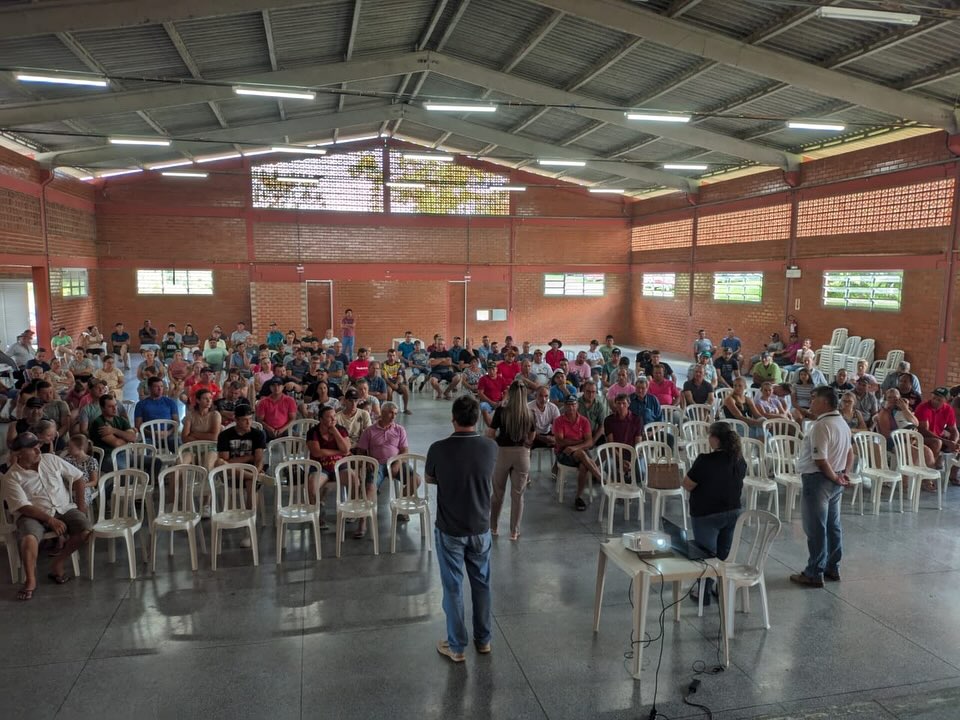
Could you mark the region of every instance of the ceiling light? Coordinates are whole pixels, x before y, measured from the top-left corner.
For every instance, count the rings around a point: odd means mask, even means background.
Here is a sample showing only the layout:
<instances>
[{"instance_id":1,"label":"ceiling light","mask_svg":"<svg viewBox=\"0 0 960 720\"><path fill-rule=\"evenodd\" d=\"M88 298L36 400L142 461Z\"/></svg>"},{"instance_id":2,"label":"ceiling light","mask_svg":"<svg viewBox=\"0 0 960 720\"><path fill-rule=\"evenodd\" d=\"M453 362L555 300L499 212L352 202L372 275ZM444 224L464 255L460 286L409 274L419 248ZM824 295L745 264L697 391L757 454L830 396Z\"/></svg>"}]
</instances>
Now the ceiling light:
<instances>
[{"instance_id":1,"label":"ceiling light","mask_svg":"<svg viewBox=\"0 0 960 720\"><path fill-rule=\"evenodd\" d=\"M123 137L111 137L109 140L110 144L119 145L152 146L160 146L165 147L170 146L172 140L161 138L145 138Z\"/></svg>"},{"instance_id":2,"label":"ceiling light","mask_svg":"<svg viewBox=\"0 0 960 720\"><path fill-rule=\"evenodd\" d=\"M161 170L169 168L188 166L193 164L193 160L181 160L172 162L149 165L146 169L153 170Z\"/></svg>"},{"instance_id":3,"label":"ceiling light","mask_svg":"<svg viewBox=\"0 0 960 720\"><path fill-rule=\"evenodd\" d=\"M267 97L289 99L315 100L317 94L312 91L297 91L280 89L262 88L253 88L249 87L235 86L232 90L238 95Z\"/></svg>"},{"instance_id":4,"label":"ceiling light","mask_svg":"<svg viewBox=\"0 0 960 720\"><path fill-rule=\"evenodd\" d=\"M102 178L106 178L142 172L142 169L138 168L134 168L132 169L126 169L113 171L109 171L100 173L97 177Z\"/></svg>"},{"instance_id":5,"label":"ceiling light","mask_svg":"<svg viewBox=\"0 0 960 720\"><path fill-rule=\"evenodd\" d=\"M570 160L538 159L538 164L542 166L565 167L585 167L586 163L585 161Z\"/></svg>"},{"instance_id":6,"label":"ceiling light","mask_svg":"<svg viewBox=\"0 0 960 720\"><path fill-rule=\"evenodd\" d=\"M269 154L274 151L270 148L260 148L262 149L250 150L246 150L242 151L242 156L245 157L259 156L260 155Z\"/></svg>"},{"instance_id":7,"label":"ceiling light","mask_svg":"<svg viewBox=\"0 0 960 720\"><path fill-rule=\"evenodd\" d=\"M370 135L366 135L344 138L340 139L331 144L338 144L368 140L377 139L381 137L379 134L374 134ZM326 145L332 143L321 143L321 145Z\"/></svg>"},{"instance_id":8,"label":"ceiling light","mask_svg":"<svg viewBox=\"0 0 960 720\"><path fill-rule=\"evenodd\" d=\"M243 157L238 153L231 153L227 154L217 155L203 157L199 157L194 160L197 163L205 163L238 158Z\"/></svg>"},{"instance_id":9,"label":"ceiling light","mask_svg":"<svg viewBox=\"0 0 960 720\"><path fill-rule=\"evenodd\" d=\"M325 155L327 151L323 149L300 146L274 146L270 149L274 152L285 153L293 153L313 155Z\"/></svg>"},{"instance_id":10,"label":"ceiling light","mask_svg":"<svg viewBox=\"0 0 960 720\"><path fill-rule=\"evenodd\" d=\"M480 112L491 113L497 111L497 106L490 104L455 104L433 103L425 103L424 107L429 111L448 112Z\"/></svg>"},{"instance_id":11,"label":"ceiling light","mask_svg":"<svg viewBox=\"0 0 960 720\"><path fill-rule=\"evenodd\" d=\"M677 163L665 163L662 167L666 170L707 170L709 165L703 164Z\"/></svg>"},{"instance_id":12,"label":"ceiling light","mask_svg":"<svg viewBox=\"0 0 960 720\"><path fill-rule=\"evenodd\" d=\"M589 188L589 193L602 194L622 194L626 192L626 189L604 188Z\"/></svg>"},{"instance_id":13,"label":"ceiling light","mask_svg":"<svg viewBox=\"0 0 960 720\"><path fill-rule=\"evenodd\" d=\"M426 184L422 183L414 182L386 182L385 185L390 188L409 189L426 189Z\"/></svg>"},{"instance_id":14,"label":"ceiling light","mask_svg":"<svg viewBox=\"0 0 960 720\"><path fill-rule=\"evenodd\" d=\"M321 180L319 178L297 177L286 177L282 176L276 178L276 181L285 183L306 184L320 184Z\"/></svg>"},{"instance_id":15,"label":"ceiling light","mask_svg":"<svg viewBox=\"0 0 960 720\"><path fill-rule=\"evenodd\" d=\"M922 18L919 14L839 7L819 7L816 12L817 17L822 18L891 24L913 26L917 25Z\"/></svg>"},{"instance_id":16,"label":"ceiling light","mask_svg":"<svg viewBox=\"0 0 960 720\"><path fill-rule=\"evenodd\" d=\"M526 191L527 187L526 186L504 185L500 185L498 186L487 186L479 189L482 192L521 192Z\"/></svg>"},{"instance_id":17,"label":"ceiling light","mask_svg":"<svg viewBox=\"0 0 960 720\"><path fill-rule=\"evenodd\" d=\"M161 175L168 177L200 178L207 178L209 173L203 172L179 171L170 171L168 172L162 172Z\"/></svg>"},{"instance_id":18,"label":"ceiling light","mask_svg":"<svg viewBox=\"0 0 960 720\"><path fill-rule=\"evenodd\" d=\"M668 114L655 114L632 112L626 112L625 115L628 120L655 122L688 123L692 117L688 115Z\"/></svg>"},{"instance_id":19,"label":"ceiling light","mask_svg":"<svg viewBox=\"0 0 960 720\"><path fill-rule=\"evenodd\" d=\"M789 121L787 124L788 128L793 129L818 130L839 132L845 130L845 124L836 124L795 121Z\"/></svg>"},{"instance_id":20,"label":"ceiling light","mask_svg":"<svg viewBox=\"0 0 960 720\"><path fill-rule=\"evenodd\" d=\"M60 84L79 86L107 87L108 82L105 78L92 76L87 77L81 76L41 75L18 73L16 79L22 82L28 82Z\"/></svg>"},{"instance_id":21,"label":"ceiling light","mask_svg":"<svg viewBox=\"0 0 960 720\"><path fill-rule=\"evenodd\" d=\"M433 154L421 153L403 153L403 159L414 161L452 162L454 159L452 155Z\"/></svg>"}]
</instances>

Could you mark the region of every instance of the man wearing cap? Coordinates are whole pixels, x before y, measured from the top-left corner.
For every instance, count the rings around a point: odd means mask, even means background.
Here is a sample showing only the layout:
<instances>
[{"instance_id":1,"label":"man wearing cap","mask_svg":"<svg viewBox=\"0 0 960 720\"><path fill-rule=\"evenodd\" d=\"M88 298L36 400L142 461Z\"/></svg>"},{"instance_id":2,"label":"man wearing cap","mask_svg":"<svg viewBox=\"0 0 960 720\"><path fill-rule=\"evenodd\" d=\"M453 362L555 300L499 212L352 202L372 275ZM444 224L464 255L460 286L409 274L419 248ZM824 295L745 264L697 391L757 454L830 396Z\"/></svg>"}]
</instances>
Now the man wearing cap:
<instances>
[{"instance_id":1,"label":"man wearing cap","mask_svg":"<svg viewBox=\"0 0 960 720\"><path fill-rule=\"evenodd\" d=\"M533 352L533 361L531 365L531 372L537 377L538 381L541 385L548 385L553 374L553 369L543 360L543 351L538 348Z\"/></svg>"},{"instance_id":2,"label":"man wearing cap","mask_svg":"<svg viewBox=\"0 0 960 720\"><path fill-rule=\"evenodd\" d=\"M40 543L46 532L54 532L58 537L67 536L66 542L53 559L48 577L56 584L64 584L70 579L65 573L65 561L89 540L91 524L85 513L78 511L65 484L84 480L84 474L78 469L53 453L40 454L38 437L28 432L18 436L11 447L14 462L7 474L3 476L2 500L15 518L21 562L25 577L24 584L17 594L19 601L31 600L37 585L36 566Z\"/></svg>"},{"instance_id":3,"label":"man wearing cap","mask_svg":"<svg viewBox=\"0 0 960 720\"><path fill-rule=\"evenodd\" d=\"M44 416L44 412L45 402L39 397L31 397L26 401L23 416L8 424L6 434L7 447L11 447L16 438L20 435L27 432L36 425Z\"/></svg>"},{"instance_id":4,"label":"man wearing cap","mask_svg":"<svg viewBox=\"0 0 960 720\"><path fill-rule=\"evenodd\" d=\"M782 383L782 367L774 362L772 354L768 350L761 353L760 360L751 368L752 383L752 387L758 388L765 382L770 382L777 384Z\"/></svg>"},{"instance_id":5,"label":"man wearing cap","mask_svg":"<svg viewBox=\"0 0 960 720\"><path fill-rule=\"evenodd\" d=\"M871 427L874 419L879 410L879 403L875 393L870 390L872 376L868 375L861 375L857 380L854 387L854 393L856 397L855 409L861 413L867 426Z\"/></svg>"},{"instance_id":6,"label":"man wearing cap","mask_svg":"<svg viewBox=\"0 0 960 720\"><path fill-rule=\"evenodd\" d=\"M896 372L887 374L881 386L881 391L884 392L892 388L899 388L899 381L901 376L908 376L910 379L910 390L918 395L922 395L921 386L918 377L911 372L911 365L909 361L904 360L899 363Z\"/></svg>"},{"instance_id":7,"label":"man wearing cap","mask_svg":"<svg viewBox=\"0 0 960 720\"><path fill-rule=\"evenodd\" d=\"M359 399L359 394L355 388L349 388L345 393L340 408L335 415L335 424L341 426L347 431L351 447L356 447L362 434L372 423L370 414L367 410L358 408L357 403Z\"/></svg>"},{"instance_id":8,"label":"man wearing cap","mask_svg":"<svg viewBox=\"0 0 960 720\"><path fill-rule=\"evenodd\" d=\"M732 388L735 380L740 376L740 363L731 347L727 346L722 348L722 354L714 360L714 366L717 372L717 377L718 387L728 387Z\"/></svg>"},{"instance_id":9,"label":"man wearing cap","mask_svg":"<svg viewBox=\"0 0 960 720\"><path fill-rule=\"evenodd\" d=\"M597 339L592 339L589 344L589 348L586 352L585 358L591 367L600 367L604 362L604 358L599 348L599 343Z\"/></svg>"},{"instance_id":10,"label":"man wearing cap","mask_svg":"<svg viewBox=\"0 0 960 720\"><path fill-rule=\"evenodd\" d=\"M24 377L24 370L28 362L36 357L36 352L32 345L33 332L28 329L24 331L21 335L18 335L15 342L8 347L7 354L16 366L17 370L15 374L18 380L23 381Z\"/></svg>"},{"instance_id":11,"label":"man wearing cap","mask_svg":"<svg viewBox=\"0 0 960 720\"><path fill-rule=\"evenodd\" d=\"M560 367L560 361L565 359L565 355L560 348L562 348L562 344L561 340L557 338L553 338L549 344L551 349L545 354L545 361L554 371Z\"/></svg>"},{"instance_id":12,"label":"man wearing cap","mask_svg":"<svg viewBox=\"0 0 960 720\"><path fill-rule=\"evenodd\" d=\"M585 511L588 507L583 495L586 488L588 475L592 474L596 479L600 479L600 472L589 456L587 451L594 445L593 434L589 420L578 412L578 398L574 395L564 398L561 415L557 417L553 424L557 462L561 465L577 468L577 490L574 506L577 511Z\"/></svg>"},{"instance_id":13,"label":"man wearing cap","mask_svg":"<svg viewBox=\"0 0 960 720\"><path fill-rule=\"evenodd\" d=\"M711 339L707 338L704 329L699 329L697 337L694 341L693 346L694 361L698 361L702 353L709 353L708 357L713 355L714 346Z\"/></svg>"},{"instance_id":14,"label":"man wearing cap","mask_svg":"<svg viewBox=\"0 0 960 720\"><path fill-rule=\"evenodd\" d=\"M261 423L268 440L272 440L285 435L290 426L297 419L297 408L296 401L291 397L283 393L283 382L275 377L266 383L269 387L269 394L258 401L256 407L256 417Z\"/></svg>"},{"instance_id":15,"label":"man wearing cap","mask_svg":"<svg viewBox=\"0 0 960 720\"><path fill-rule=\"evenodd\" d=\"M949 402L950 389L942 386L933 390L929 399L919 404L914 412L918 422L918 430L924 438L925 445L930 448L939 464L941 453L957 453L959 437L955 413Z\"/></svg>"},{"instance_id":16,"label":"man wearing cap","mask_svg":"<svg viewBox=\"0 0 960 720\"><path fill-rule=\"evenodd\" d=\"M704 377L712 386L716 387L716 369L710 361L712 356L709 351L702 351L698 357L697 362L689 366L687 376L692 378L695 368L702 367L704 372Z\"/></svg>"},{"instance_id":17,"label":"man wearing cap","mask_svg":"<svg viewBox=\"0 0 960 720\"><path fill-rule=\"evenodd\" d=\"M504 351L504 360L498 364L498 375L502 380L505 387L509 386L521 371L521 367L520 363L516 358L516 352L512 347Z\"/></svg>"}]
</instances>

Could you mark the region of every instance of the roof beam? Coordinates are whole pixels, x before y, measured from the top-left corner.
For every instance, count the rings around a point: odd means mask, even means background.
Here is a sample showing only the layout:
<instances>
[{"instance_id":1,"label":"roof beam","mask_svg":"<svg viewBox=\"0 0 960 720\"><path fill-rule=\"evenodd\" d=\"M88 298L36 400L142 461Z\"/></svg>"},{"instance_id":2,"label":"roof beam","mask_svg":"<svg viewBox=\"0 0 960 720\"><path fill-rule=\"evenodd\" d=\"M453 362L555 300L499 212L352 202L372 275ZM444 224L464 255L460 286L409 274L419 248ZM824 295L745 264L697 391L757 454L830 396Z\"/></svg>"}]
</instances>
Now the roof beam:
<instances>
[{"instance_id":1,"label":"roof beam","mask_svg":"<svg viewBox=\"0 0 960 720\"><path fill-rule=\"evenodd\" d=\"M267 47L271 70L275 72L279 70L275 45L275 41L269 11L265 9L261 13L262 20ZM282 99L278 99L277 104L278 110L281 120L286 120L285 108ZM214 107L213 102L210 107Z\"/></svg>"},{"instance_id":2,"label":"roof beam","mask_svg":"<svg viewBox=\"0 0 960 720\"><path fill-rule=\"evenodd\" d=\"M567 12L605 27L651 39L661 45L792 85L829 97L844 99L858 105L948 130L958 132L958 117L954 108L945 103L900 91L850 75L827 69L763 48L756 47L722 34L703 29L618 0L533 0L536 4Z\"/></svg>"},{"instance_id":3,"label":"roof beam","mask_svg":"<svg viewBox=\"0 0 960 720\"><path fill-rule=\"evenodd\" d=\"M352 19L348 34L347 44L344 55L344 61L348 62L352 60L362 5L362 0L354 0ZM345 94L340 94L338 98L337 111L342 112L344 108L345 98ZM339 129L335 129L333 135L334 142L338 137L339 133ZM340 86L343 91L347 88L347 83L345 82Z\"/></svg>"},{"instance_id":4,"label":"roof beam","mask_svg":"<svg viewBox=\"0 0 960 720\"><path fill-rule=\"evenodd\" d=\"M204 0L203 4L192 0L50 0L45 2L26 5L20 4L0 9L0 38L24 37L52 33L100 29L126 28L172 21L232 15L263 10L267 8L278 9L305 5L304 0Z\"/></svg>"},{"instance_id":5,"label":"roof beam","mask_svg":"<svg viewBox=\"0 0 960 720\"><path fill-rule=\"evenodd\" d=\"M230 84L220 85L184 84L173 88L165 87L143 90L117 92L28 103L0 105L0 128L22 124L60 121L79 117L103 115L229 99L235 97ZM241 84L248 83L317 87L415 72L429 67L429 52L414 52L382 58L357 60L251 75L224 82Z\"/></svg>"},{"instance_id":6,"label":"roof beam","mask_svg":"<svg viewBox=\"0 0 960 720\"><path fill-rule=\"evenodd\" d=\"M556 26L564 17L565 13L558 11L553 13L531 33L526 42L521 47L502 68L502 72L511 72Z\"/></svg>"},{"instance_id":7,"label":"roof beam","mask_svg":"<svg viewBox=\"0 0 960 720\"><path fill-rule=\"evenodd\" d=\"M628 179L632 179L647 184L670 187L692 192L697 186L697 181L648 168L611 161L575 149L563 148L549 143L533 140L447 116L442 117L414 106L403 106L403 116L413 122L483 142L494 143L536 157L568 158L588 161L591 167Z\"/></svg>"},{"instance_id":8,"label":"roof beam","mask_svg":"<svg viewBox=\"0 0 960 720\"><path fill-rule=\"evenodd\" d=\"M638 124L627 120L622 109L600 103L591 98L567 92L488 69L478 65L443 55L435 55L436 64L432 71L469 83L541 104L563 106L563 110L585 117L639 132L654 134L696 147L706 148L748 160L760 164L789 169L799 165L799 157L772 148L743 141L721 134L690 127L664 127L673 124L663 123L654 129L646 126L639 128Z\"/></svg>"},{"instance_id":9,"label":"roof beam","mask_svg":"<svg viewBox=\"0 0 960 720\"><path fill-rule=\"evenodd\" d=\"M181 36L172 22L166 22L162 24L164 29L182 61L194 79L202 79L199 67L194 60ZM222 128L228 127L226 121L217 105L212 101L208 101L208 105L211 111Z\"/></svg>"}]
</instances>

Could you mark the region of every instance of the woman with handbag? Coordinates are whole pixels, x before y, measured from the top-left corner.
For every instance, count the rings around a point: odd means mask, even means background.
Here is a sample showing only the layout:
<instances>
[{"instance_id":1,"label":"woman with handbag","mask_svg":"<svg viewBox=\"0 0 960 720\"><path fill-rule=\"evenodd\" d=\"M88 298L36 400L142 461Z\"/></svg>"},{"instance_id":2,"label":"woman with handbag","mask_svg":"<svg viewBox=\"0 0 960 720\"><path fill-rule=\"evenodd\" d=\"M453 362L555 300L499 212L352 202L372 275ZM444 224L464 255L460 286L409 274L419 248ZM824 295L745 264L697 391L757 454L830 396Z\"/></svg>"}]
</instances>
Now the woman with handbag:
<instances>
[{"instance_id":1,"label":"woman with handbag","mask_svg":"<svg viewBox=\"0 0 960 720\"><path fill-rule=\"evenodd\" d=\"M715 422L710 426L708 439L711 451L698 456L684 478L683 487L690 493L689 506L695 542L705 550L721 560L725 560L730 552L735 528L741 508L740 499L747 467L741 451L740 438L734 429L722 422ZM717 594L713 579L706 579L704 605L710 604L710 593ZM691 597L698 601L700 596L695 592L691 592Z\"/></svg>"}]
</instances>

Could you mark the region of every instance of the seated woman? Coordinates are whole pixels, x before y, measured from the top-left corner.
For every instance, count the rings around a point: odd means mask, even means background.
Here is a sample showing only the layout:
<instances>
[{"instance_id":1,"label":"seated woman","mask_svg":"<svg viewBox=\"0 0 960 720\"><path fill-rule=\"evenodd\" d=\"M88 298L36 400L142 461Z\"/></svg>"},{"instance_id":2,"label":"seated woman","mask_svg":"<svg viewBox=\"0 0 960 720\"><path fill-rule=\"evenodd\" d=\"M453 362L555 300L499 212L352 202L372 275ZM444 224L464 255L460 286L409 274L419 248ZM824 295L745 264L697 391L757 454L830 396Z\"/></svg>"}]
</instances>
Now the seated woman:
<instances>
[{"instance_id":1,"label":"seated woman","mask_svg":"<svg viewBox=\"0 0 960 720\"><path fill-rule=\"evenodd\" d=\"M87 356L83 347L75 348L73 360L69 364L67 368L76 380L87 384L92 378L96 368L92 360Z\"/></svg>"},{"instance_id":2,"label":"seated woman","mask_svg":"<svg viewBox=\"0 0 960 720\"><path fill-rule=\"evenodd\" d=\"M810 412L812 393L815 388L810 372L807 368L800 368L797 381L794 385L792 391L792 395L793 417L797 422L802 424L805 419L815 419Z\"/></svg>"},{"instance_id":3,"label":"seated woman","mask_svg":"<svg viewBox=\"0 0 960 720\"><path fill-rule=\"evenodd\" d=\"M45 375L45 379L52 384L58 396L63 397L68 394L75 384L75 379L72 373L65 366L59 357L54 357L50 364L50 370Z\"/></svg>"},{"instance_id":4,"label":"seated woman","mask_svg":"<svg viewBox=\"0 0 960 720\"><path fill-rule=\"evenodd\" d=\"M844 392L840 399L839 411L841 416L853 432L860 431L864 431L868 429L861 412L856 408L857 398L855 392Z\"/></svg>"},{"instance_id":5,"label":"seated woman","mask_svg":"<svg viewBox=\"0 0 960 720\"><path fill-rule=\"evenodd\" d=\"M213 408L213 395L209 390L202 388L195 393L195 404L187 413L184 420L181 437L183 442L202 441L216 442L220 434L222 421L220 413ZM207 469L212 469L212 464L216 458L212 453L208 453L208 460L210 464Z\"/></svg>"},{"instance_id":6,"label":"seated woman","mask_svg":"<svg viewBox=\"0 0 960 720\"><path fill-rule=\"evenodd\" d=\"M774 390L774 383L767 381L760 386L760 396L754 399L754 405L764 419L792 419L790 414L785 405L780 398L775 395Z\"/></svg>"},{"instance_id":7,"label":"seated woman","mask_svg":"<svg viewBox=\"0 0 960 720\"><path fill-rule=\"evenodd\" d=\"M738 435L728 424L717 422L710 426L708 440L712 452L698 456L684 478L682 487L690 493L689 501L690 513L695 542L708 552L723 561L727 558L731 549L735 529L741 508L740 499L747 467L741 451L741 443ZM703 598L704 605L710 604L710 597L717 594L713 579L706 579ZM691 592L691 599L699 602L699 593Z\"/></svg>"},{"instance_id":8,"label":"seated woman","mask_svg":"<svg viewBox=\"0 0 960 720\"><path fill-rule=\"evenodd\" d=\"M741 377L735 380L733 387L733 392L727 395L722 404L724 418L744 421L749 427L749 434L751 438L762 439L762 423L765 418L757 409L751 397L746 395L747 381Z\"/></svg>"},{"instance_id":9,"label":"seated woman","mask_svg":"<svg viewBox=\"0 0 960 720\"><path fill-rule=\"evenodd\" d=\"M193 352L199 349L201 343L198 335L191 324L187 323L184 328L184 331L181 337L181 344L185 357L191 357Z\"/></svg>"}]
</instances>

